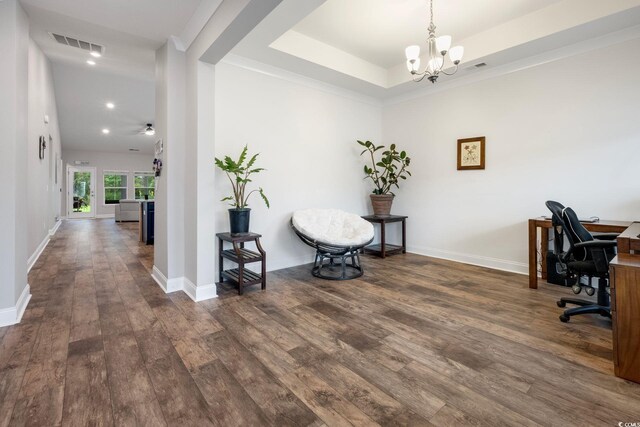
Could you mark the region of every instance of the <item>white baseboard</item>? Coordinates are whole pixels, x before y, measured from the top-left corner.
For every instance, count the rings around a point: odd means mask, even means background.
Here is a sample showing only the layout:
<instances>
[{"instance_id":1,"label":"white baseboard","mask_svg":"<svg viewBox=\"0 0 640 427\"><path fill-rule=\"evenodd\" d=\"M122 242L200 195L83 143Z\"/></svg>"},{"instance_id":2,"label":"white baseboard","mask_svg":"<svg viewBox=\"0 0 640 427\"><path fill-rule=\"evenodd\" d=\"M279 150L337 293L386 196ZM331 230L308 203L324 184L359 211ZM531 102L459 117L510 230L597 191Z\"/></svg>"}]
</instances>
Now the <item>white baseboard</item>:
<instances>
[{"instance_id":1,"label":"white baseboard","mask_svg":"<svg viewBox=\"0 0 640 427\"><path fill-rule=\"evenodd\" d=\"M20 322L28 304L31 298L30 287L28 283L23 290L19 299L16 305L17 314L16 315L16 323Z\"/></svg>"},{"instance_id":2,"label":"white baseboard","mask_svg":"<svg viewBox=\"0 0 640 427\"><path fill-rule=\"evenodd\" d=\"M216 285L214 283L201 286L197 286L184 276L183 279L183 290L193 301L197 302L217 297Z\"/></svg>"},{"instance_id":3,"label":"white baseboard","mask_svg":"<svg viewBox=\"0 0 640 427\"><path fill-rule=\"evenodd\" d=\"M152 269L152 273L151 275L152 277L163 290L166 294L167 290L167 279L161 271L154 265Z\"/></svg>"},{"instance_id":4,"label":"white baseboard","mask_svg":"<svg viewBox=\"0 0 640 427\"><path fill-rule=\"evenodd\" d=\"M216 288L215 284L210 284L201 286L197 286L185 277L181 277L169 279L154 265L152 271L152 276L165 293L170 293L178 291L183 291L193 300L197 302L217 297Z\"/></svg>"},{"instance_id":5,"label":"white baseboard","mask_svg":"<svg viewBox=\"0 0 640 427\"><path fill-rule=\"evenodd\" d=\"M528 264L514 261L476 255L460 253L456 252L432 248L409 246L407 252L416 254L474 265L493 269L527 275L528 273Z\"/></svg>"},{"instance_id":6,"label":"white baseboard","mask_svg":"<svg viewBox=\"0 0 640 427\"><path fill-rule=\"evenodd\" d=\"M53 236L57 231L61 225L62 224L62 220L60 219L58 219L56 223L49 231L49 237L53 237Z\"/></svg>"},{"instance_id":7,"label":"white baseboard","mask_svg":"<svg viewBox=\"0 0 640 427\"><path fill-rule=\"evenodd\" d=\"M184 289L183 282L184 277L181 277L177 278L167 279L167 287L166 292L169 293L179 291Z\"/></svg>"},{"instance_id":8,"label":"white baseboard","mask_svg":"<svg viewBox=\"0 0 640 427\"><path fill-rule=\"evenodd\" d=\"M113 213L111 214L98 214L94 217L97 219L111 218L115 218L115 214Z\"/></svg>"},{"instance_id":9,"label":"white baseboard","mask_svg":"<svg viewBox=\"0 0 640 427\"><path fill-rule=\"evenodd\" d=\"M15 306L4 309L0 309L0 327L12 325L20 322L21 319L31 298L30 287L28 283L23 290Z\"/></svg>"},{"instance_id":10,"label":"white baseboard","mask_svg":"<svg viewBox=\"0 0 640 427\"><path fill-rule=\"evenodd\" d=\"M29 272L35 264L42 253L48 244L50 240L50 234L47 234L47 235L44 239L38 246L33 254L29 257L28 261L27 272Z\"/></svg>"},{"instance_id":11,"label":"white baseboard","mask_svg":"<svg viewBox=\"0 0 640 427\"><path fill-rule=\"evenodd\" d=\"M48 234L38 246L33 254L29 257L28 262L28 268L27 272L29 272L35 264L44 250L48 244L51 237L53 237L59 228L61 224L61 220L58 220L54 226L49 230Z\"/></svg>"}]
</instances>

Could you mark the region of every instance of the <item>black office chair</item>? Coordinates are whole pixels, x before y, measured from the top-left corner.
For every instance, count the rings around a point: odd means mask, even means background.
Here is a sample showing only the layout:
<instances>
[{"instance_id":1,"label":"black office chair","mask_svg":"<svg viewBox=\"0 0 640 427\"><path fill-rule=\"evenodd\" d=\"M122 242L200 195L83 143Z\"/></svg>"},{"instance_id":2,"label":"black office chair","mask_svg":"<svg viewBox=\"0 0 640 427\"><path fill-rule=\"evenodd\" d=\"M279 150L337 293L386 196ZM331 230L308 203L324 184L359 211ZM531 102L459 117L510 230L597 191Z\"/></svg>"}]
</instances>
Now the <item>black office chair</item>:
<instances>
[{"instance_id":1,"label":"black office chair","mask_svg":"<svg viewBox=\"0 0 640 427\"><path fill-rule=\"evenodd\" d=\"M574 293L578 293L585 287L588 294L593 295L594 291L591 285L591 278L598 278L597 303L585 300L570 298L561 298L556 304L562 308L569 304L578 305L579 307L568 309L559 317L562 322L568 322L571 316L583 314L599 314L606 317L611 317L610 300L608 288L609 284L609 263L616 253L616 240L617 234L610 233L592 234L581 224L576 214L572 209L554 201L547 201L546 205L552 213L552 222L554 233L554 252L558 259L558 272L568 278L577 279L576 283L573 287ZM588 277L588 285L580 285L580 277ZM565 235L569 244L568 250L564 251L564 241Z\"/></svg>"}]
</instances>

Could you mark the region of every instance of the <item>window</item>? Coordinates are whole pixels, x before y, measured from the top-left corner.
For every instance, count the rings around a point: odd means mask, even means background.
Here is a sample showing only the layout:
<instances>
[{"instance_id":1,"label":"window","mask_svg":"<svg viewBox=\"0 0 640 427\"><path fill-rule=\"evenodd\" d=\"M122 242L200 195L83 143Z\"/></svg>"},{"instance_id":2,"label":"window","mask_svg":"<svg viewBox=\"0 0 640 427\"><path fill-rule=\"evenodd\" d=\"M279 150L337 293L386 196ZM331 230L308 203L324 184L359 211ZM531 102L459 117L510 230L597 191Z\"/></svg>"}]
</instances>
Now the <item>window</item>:
<instances>
[{"instance_id":1,"label":"window","mask_svg":"<svg viewBox=\"0 0 640 427\"><path fill-rule=\"evenodd\" d=\"M148 199L153 200L155 195L155 177L153 172L135 172L134 183L135 195L135 199L145 199L146 195Z\"/></svg>"},{"instance_id":2,"label":"window","mask_svg":"<svg viewBox=\"0 0 640 427\"><path fill-rule=\"evenodd\" d=\"M127 199L127 190L128 172L118 171L104 171L104 204L106 205L119 203L120 200Z\"/></svg>"}]
</instances>

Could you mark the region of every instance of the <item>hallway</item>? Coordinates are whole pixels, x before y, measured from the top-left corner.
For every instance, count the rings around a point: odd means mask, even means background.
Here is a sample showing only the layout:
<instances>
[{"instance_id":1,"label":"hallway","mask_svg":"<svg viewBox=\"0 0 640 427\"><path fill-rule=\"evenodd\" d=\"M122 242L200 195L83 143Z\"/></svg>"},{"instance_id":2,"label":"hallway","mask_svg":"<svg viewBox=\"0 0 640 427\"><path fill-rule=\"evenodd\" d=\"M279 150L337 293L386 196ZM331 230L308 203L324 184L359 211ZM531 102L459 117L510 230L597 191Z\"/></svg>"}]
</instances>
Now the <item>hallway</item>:
<instances>
[{"instance_id":1,"label":"hallway","mask_svg":"<svg viewBox=\"0 0 640 427\"><path fill-rule=\"evenodd\" d=\"M266 293L254 287L240 298L231 288L218 289L221 297L195 304L182 291L166 295L148 274L152 264L152 247L137 242L137 223L117 224L108 219L65 221L29 275L33 296L21 323L0 329L0 426L13 425L276 425L550 425L612 425L613 421L633 419L640 411L640 387L612 376L610 326L607 321L584 317L565 325L558 322L554 300L565 291L545 284L537 291L528 290L524 276L408 254L382 260L365 256L366 276L349 282L329 282L311 278L307 265L270 273Z\"/></svg>"}]
</instances>

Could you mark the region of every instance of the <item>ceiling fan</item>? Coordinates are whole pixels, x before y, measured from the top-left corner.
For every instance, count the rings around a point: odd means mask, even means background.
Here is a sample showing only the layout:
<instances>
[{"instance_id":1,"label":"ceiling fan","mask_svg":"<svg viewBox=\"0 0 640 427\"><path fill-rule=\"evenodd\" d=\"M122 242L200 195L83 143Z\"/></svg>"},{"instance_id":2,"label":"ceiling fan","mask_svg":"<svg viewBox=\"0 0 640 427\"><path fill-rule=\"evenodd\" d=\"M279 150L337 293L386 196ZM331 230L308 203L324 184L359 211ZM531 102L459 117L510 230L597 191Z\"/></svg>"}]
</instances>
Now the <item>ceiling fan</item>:
<instances>
[{"instance_id":1,"label":"ceiling fan","mask_svg":"<svg viewBox=\"0 0 640 427\"><path fill-rule=\"evenodd\" d=\"M152 124L153 123L147 123L145 128L137 133L142 134L149 136L154 136L156 131Z\"/></svg>"}]
</instances>

